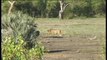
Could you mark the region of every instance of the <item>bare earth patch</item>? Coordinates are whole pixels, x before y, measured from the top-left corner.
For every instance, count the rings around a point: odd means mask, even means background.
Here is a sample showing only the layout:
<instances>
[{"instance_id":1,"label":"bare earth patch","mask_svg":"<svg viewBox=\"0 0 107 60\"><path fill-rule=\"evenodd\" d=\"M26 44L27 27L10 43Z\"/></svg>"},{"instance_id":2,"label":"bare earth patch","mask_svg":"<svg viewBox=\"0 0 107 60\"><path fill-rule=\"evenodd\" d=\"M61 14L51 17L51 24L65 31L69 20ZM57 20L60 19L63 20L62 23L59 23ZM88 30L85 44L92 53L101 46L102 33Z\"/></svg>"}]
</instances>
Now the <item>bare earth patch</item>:
<instances>
[{"instance_id":1,"label":"bare earth patch","mask_svg":"<svg viewBox=\"0 0 107 60\"><path fill-rule=\"evenodd\" d=\"M48 52L45 53L43 57L43 60L102 60L101 53L102 55L102 48L101 50L102 47L100 43L100 40L97 40L97 38L92 40L86 39L88 38L78 37L66 37L62 38L43 38L42 41L44 45Z\"/></svg>"}]
</instances>

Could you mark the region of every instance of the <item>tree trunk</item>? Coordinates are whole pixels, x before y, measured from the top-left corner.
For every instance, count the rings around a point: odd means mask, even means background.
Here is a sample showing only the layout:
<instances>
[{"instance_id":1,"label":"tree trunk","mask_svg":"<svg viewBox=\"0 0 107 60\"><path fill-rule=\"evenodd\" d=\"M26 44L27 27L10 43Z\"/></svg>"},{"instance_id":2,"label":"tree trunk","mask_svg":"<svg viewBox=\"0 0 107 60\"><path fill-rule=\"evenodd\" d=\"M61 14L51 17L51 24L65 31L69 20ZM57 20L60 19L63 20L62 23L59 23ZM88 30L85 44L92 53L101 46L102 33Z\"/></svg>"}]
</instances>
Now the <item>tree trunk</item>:
<instances>
[{"instance_id":1,"label":"tree trunk","mask_svg":"<svg viewBox=\"0 0 107 60\"><path fill-rule=\"evenodd\" d=\"M64 17L63 16L65 8L69 5L68 4L64 4L64 0L59 0L60 6L59 17L59 19L63 19Z\"/></svg>"},{"instance_id":2,"label":"tree trunk","mask_svg":"<svg viewBox=\"0 0 107 60\"><path fill-rule=\"evenodd\" d=\"M63 19L63 11L60 10L59 13L59 19Z\"/></svg>"},{"instance_id":3,"label":"tree trunk","mask_svg":"<svg viewBox=\"0 0 107 60\"><path fill-rule=\"evenodd\" d=\"M10 3L10 7L8 11L8 16L10 14L15 2L15 1L10 2L12 1L7 1Z\"/></svg>"}]
</instances>

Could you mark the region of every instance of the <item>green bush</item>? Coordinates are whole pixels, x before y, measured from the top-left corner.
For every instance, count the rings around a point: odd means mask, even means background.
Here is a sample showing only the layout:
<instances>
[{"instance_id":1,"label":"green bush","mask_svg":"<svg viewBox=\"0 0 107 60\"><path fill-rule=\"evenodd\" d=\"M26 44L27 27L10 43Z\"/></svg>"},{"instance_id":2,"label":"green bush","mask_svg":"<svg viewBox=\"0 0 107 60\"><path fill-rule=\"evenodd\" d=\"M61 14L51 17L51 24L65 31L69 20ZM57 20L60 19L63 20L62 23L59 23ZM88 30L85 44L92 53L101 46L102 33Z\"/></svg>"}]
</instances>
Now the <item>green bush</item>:
<instances>
[{"instance_id":1,"label":"green bush","mask_svg":"<svg viewBox=\"0 0 107 60\"><path fill-rule=\"evenodd\" d=\"M19 43L17 44L13 44L15 43L13 38L11 37L7 37L6 36L5 41L2 42L2 59L5 60L31 60L36 59L34 60L38 59L38 60L42 58L44 46L43 48L42 44L41 46L39 42L34 48L33 48L29 50L25 48L24 49L24 44L26 44L26 42L24 42L23 38L20 36L18 36L18 39Z\"/></svg>"},{"instance_id":2,"label":"green bush","mask_svg":"<svg viewBox=\"0 0 107 60\"><path fill-rule=\"evenodd\" d=\"M9 6L10 6L8 2L6 1L2 3L2 13L8 13Z\"/></svg>"},{"instance_id":3,"label":"green bush","mask_svg":"<svg viewBox=\"0 0 107 60\"><path fill-rule=\"evenodd\" d=\"M106 4L105 0L93 0L92 3L93 10L94 10L96 15L102 15L106 13Z\"/></svg>"},{"instance_id":4,"label":"green bush","mask_svg":"<svg viewBox=\"0 0 107 60\"><path fill-rule=\"evenodd\" d=\"M9 60L7 59L12 60L17 60L16 58L18 58L18 60L22 59L28 60L32 60L31 57L34 58L32 57L37 56L38 58L42 57L43 51L42 45L39 44L37 40L37 38L39 35L39 31L37 31L37 26L35 22L34 23L34 18L27 16L29 15L23 14L20 12L16 12L16 13L8 15L7 14L3 14L2 17L2 25L1 23L2 27L2 49L3 59L5 60Z\"/></svg>"}]
</instances>

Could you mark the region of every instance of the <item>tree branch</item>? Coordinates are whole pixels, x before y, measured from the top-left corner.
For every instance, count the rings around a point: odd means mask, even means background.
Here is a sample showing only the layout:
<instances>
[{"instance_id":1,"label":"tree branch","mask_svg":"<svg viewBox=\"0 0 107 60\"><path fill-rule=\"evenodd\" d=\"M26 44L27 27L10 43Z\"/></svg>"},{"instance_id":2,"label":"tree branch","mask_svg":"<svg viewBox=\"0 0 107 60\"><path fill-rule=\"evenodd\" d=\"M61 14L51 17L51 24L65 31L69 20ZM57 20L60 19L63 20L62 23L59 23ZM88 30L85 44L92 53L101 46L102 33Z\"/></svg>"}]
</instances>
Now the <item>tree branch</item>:
<instances>
[{"instance_id":1,"label":"tree branch","mask_svg":"<svg viewBox=\"0 0 107 60\"><path fill-rule=\"evenodd\" d=\"M16 1L11 1L13 2L9 1L8 2L10 3L10 7L8 11L8 16L10 14L14 4Z\"/></svg>"},{"instance_id":2,"label":"tree branch","mask_svg":"<svg viewBox=\"0 0 107 60\"><path fill-rule=\"evenodd\" d=\"M16 2L14 1L10 2L12 1L7 1L11 4L14 4Z\"/></svg>"},{"instance_id":3,"label":"tree branch","mask_svg":"<svg viewBox=\"0 0 107 60\"><path fill-rule=\"evenodd\" d=\"M66 4L65 6L64 4L63 10L65 10L65 8L70 4Z\"/></svg>"}]
</instances>

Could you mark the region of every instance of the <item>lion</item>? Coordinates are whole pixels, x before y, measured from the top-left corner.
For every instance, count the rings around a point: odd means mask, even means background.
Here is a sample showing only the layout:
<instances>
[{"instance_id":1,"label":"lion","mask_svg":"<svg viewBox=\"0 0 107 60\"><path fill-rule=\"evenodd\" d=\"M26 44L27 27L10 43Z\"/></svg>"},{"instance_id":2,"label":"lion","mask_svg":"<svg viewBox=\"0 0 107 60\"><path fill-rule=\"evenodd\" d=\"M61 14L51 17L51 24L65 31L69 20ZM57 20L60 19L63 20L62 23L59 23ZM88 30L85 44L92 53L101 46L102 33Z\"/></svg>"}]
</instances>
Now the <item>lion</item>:
<instances>
[{"instance_id":1,"label":"lion","mask_svg":"<svg viewBox=\"0 0 107 60\"><path fill-rule=\"evenodd\" d=\"M53 35L62 36L62 30L56 29L50 29L46 31L50 34L48 35Z\"/></svg>"}]
</instances>

